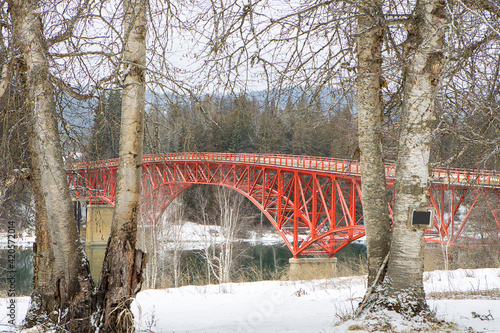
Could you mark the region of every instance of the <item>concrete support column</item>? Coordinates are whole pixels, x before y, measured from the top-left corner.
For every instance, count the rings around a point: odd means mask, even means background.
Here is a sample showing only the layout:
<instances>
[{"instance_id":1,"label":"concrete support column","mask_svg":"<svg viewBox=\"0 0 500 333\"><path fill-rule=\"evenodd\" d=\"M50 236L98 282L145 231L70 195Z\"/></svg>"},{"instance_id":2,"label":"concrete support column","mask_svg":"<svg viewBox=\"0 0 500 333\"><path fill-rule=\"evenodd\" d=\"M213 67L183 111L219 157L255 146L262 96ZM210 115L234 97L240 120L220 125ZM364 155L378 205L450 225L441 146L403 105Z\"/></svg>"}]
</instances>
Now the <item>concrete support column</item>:
<instances>
[{"instance_id":1,"label":"concrete support column","mask_svg":"<svg viewBox=\"0 0 500 333\"><path fill-rule=\"evenodd\" d=\"M289 276L291 280L306 280L326 278L330 278L335 276L337 258L290 258L289 260L290 268L289 272Z\"/></svg>"},{"instance_id":2,"label":"concrete support column","mask_svg":"<svg viewBox=\"0 0 500 333\"><path fill-rule=\"evenodd\" d=\"M101 205L94 204L87 207L87 223L85 239L85 245L101 245L106 246L110 232L111 224L113 213L114 207L110 205L101 204Z\"/></svg>"}]
</instances>

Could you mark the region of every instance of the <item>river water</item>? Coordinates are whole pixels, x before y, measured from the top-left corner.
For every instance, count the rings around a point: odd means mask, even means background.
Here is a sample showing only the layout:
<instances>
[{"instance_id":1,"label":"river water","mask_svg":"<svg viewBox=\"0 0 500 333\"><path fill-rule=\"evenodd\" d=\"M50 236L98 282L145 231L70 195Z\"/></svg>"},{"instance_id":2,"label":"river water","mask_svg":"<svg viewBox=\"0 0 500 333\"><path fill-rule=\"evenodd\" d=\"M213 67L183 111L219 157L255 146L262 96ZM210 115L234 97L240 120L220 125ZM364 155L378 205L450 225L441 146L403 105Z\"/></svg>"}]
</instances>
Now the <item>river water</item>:
<instances>
[{"instance_id":1,"label":"river water","mask_svg":"<svg viewBox=\"0 0 500 333\"><path fill-rule=\"evenodd\" d=\"M237 251L242 255L238 257L237 264L241 274L236 278L237 282L247 280L270 280L279 278L287 268L291 253L284 244L274 244L270 245L246 242L238 242ZM15 275L16 291L18 295L29 295L32 288L33 266L33 253L31 247L17 247L15 254ZM187 250L182 253L181 264L186 275L181 284L202 284L207 281L202 273L207 269L203 251L199 250ZM353 267L360 264L366 256L365 245L352 243L337 253L338 263ZM92 275L95 281L99 279L101 267L105 252L105 247L101 246L85 248L90 263ZM0 249L0 297L5 297L8 285L7 278L10 273L7 269L8 265L8 254L7 249ZM168 266L171 258L164 258L164 265ZM186 271L188 265L190 272Z\"/></svg>"}]
</instances>

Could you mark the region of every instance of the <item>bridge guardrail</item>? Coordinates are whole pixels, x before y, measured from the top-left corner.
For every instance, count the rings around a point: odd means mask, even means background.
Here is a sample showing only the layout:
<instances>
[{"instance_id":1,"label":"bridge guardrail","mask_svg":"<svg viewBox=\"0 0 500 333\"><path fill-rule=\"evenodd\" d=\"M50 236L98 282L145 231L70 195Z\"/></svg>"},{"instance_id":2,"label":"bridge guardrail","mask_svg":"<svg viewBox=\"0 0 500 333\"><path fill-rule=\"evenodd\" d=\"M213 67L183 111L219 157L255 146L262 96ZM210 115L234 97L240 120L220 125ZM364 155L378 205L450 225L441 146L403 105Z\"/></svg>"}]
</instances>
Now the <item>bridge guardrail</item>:
<instances>
[{"instance_id":1,"label":"bridge guardrail","mask_svg":"<svg viewBox=\"0 0 500 333\"><path fill-rule=\"evenodd\" d=\"M180 153L168 153L150 154L144 155L143 162L164 161L193 161L197 160L220 161L226 161L267 165L320 170L330 172L337 172L349 174L360 174L360 170L359 161L354 160L298 155L260 154L230 153L198 152L182 152ZM500 186L500 172L491 170L473 170L461 168L445 168L439 167L431 170L431 178L433 182L444 183L455 183L473 185L493 186L497 187ZM102 167L118 167L118 158L114 159L86 162L78 162L65 165L67 170L71 170L99 168ZM394 163L386 163L385 167L386 171L386 176L391 179L395 179L396 169Z\"/></svg>"}]
</instances>

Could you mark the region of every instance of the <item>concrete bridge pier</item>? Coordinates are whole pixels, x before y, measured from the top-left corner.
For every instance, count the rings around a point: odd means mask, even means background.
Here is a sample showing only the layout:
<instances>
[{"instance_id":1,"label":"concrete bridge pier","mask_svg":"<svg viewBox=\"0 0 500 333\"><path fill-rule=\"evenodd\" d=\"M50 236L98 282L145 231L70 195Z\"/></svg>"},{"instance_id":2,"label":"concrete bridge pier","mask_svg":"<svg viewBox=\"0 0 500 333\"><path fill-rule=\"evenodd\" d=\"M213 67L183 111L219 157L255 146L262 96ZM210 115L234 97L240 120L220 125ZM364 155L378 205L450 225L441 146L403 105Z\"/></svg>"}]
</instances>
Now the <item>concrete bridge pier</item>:
<instances>
[{"instance_id":1,"label":"concrete bridge pier","mask_svg":"<svg viewBox=\"0 0 500 333\"><path fill-rule=\"evenodd\" d=\"M93 245L106 246L110 232L113 213L114 207L108 204L93 204L88 206L87 207L87 225L85 237L85 245Z\"/></svg>"},{"instance_id":2,"label":"concrete bridge pier","mask_svg":"<svg viewBox=\"0 0 500 333\"><path fill-rule=\"evenodd\" d=\"M316 258L289 258L289 278L292 280L306 280L326 278L331 278L335 276L336 268L337 258L331 258L320 257Z\"/></svg>"}]
</instances>

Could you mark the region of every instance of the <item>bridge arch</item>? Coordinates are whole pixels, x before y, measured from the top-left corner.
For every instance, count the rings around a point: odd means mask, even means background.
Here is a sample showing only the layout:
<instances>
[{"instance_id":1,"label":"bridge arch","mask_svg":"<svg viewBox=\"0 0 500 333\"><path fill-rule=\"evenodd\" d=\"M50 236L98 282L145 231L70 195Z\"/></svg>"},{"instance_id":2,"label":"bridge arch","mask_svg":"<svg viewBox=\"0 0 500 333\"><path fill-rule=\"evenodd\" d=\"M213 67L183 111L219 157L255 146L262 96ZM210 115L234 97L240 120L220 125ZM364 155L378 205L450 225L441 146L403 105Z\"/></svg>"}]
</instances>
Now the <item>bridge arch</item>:
<instances>
[{"instance_id":1,"label":"bridge arch","mask_svg":"<svg viewBox=\"0 0 500 333\"><path fill-rule=\"evenodd\" d=\"M281 170L275 167L243 163L237 164L206 161L202 163L194 162L174 163L164 162L144 167L142 209L149 212L149 221L156 221L174 198L187 188L197 184L214 185L230 188L242 194L261 210L276 229L295 257L306 254L327 254L331 256L352 241L364 236L364 228L360 225L362 218L359 209L361 205L359 181L356 177L312 174L308 172L293 170Z\"/></svg>"}]
</instances>

